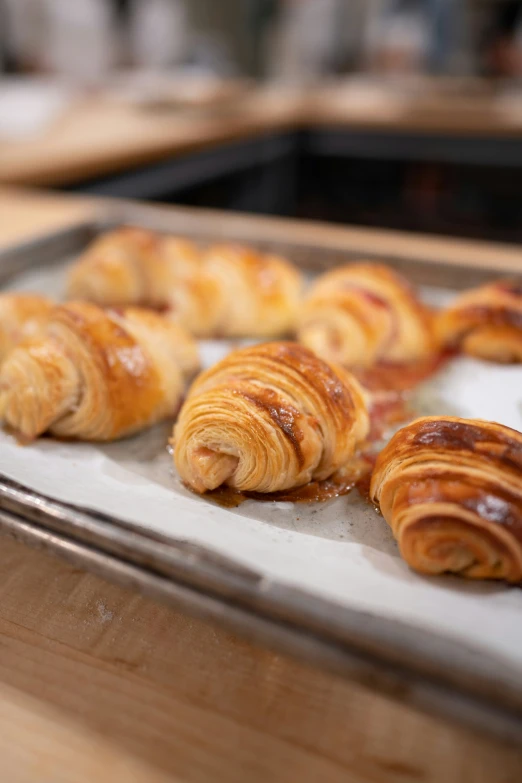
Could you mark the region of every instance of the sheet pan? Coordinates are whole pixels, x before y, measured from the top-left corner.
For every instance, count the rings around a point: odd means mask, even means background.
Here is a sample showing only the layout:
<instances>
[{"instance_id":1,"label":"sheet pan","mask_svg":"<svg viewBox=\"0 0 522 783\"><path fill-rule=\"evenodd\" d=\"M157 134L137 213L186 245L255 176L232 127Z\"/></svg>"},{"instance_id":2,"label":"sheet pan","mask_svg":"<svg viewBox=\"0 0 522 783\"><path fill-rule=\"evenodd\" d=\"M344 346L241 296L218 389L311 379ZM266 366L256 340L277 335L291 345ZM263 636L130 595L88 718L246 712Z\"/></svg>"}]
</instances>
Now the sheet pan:
<instances>
[{"instance_id":1,"label":"sheet pan","mask_svg":"<svg viewBox=\"0 0 522 783\"><path fill-rule=\"evenodd\" d=\"M55 550L101 572L226 623L400 698L518 739L522 734L522 594L519 589L493 584L471 584L455 578L426 579L412 573L401 560L386 522L356 493L324 504L245 503L237 509L225 509L190 494L178 481L165 446L170 426L166 423L131 439L103 446L59 443L47 438L23 449L7 435L0 435L0 527L10 534ZM60 293L64 267L99 230L125 221L208 239L242 237L206 224L204 217L190 225L179 215L132 208L0 255L0 276L5 286ZM415 404L420 413L440 412L483 416L522 429L522 370L512 367L494 367L468 359L456 361L420 391ZM450 281L446 266L390 259L421 284L426 298L441 303L466 281L471 285L494 275L486 270L453 269ZM353 254L351 247L334 250L272 240L263 230L258 244L282 251L312 273ZM232 347L226 343L206 343L201 347L205 363L210 363Z\"/></svg>"}]
</instances>

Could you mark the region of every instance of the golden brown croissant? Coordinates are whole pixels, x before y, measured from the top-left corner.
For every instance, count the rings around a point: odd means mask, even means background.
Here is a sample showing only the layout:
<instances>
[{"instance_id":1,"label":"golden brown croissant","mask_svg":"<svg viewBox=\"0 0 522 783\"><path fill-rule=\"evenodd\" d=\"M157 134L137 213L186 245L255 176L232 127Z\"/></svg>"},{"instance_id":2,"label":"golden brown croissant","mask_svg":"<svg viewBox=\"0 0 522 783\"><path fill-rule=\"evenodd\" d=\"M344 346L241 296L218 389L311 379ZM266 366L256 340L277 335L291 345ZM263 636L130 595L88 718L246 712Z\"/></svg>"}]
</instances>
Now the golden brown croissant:
<instances>
[{"instance_id":1,"label":"golden brown croissant","mask_svg":"<svg viewBox=\"0 0 522 783\"><path fill-rule=\"evenodd\" d=\"M24 438L31 439L47 431L57 436L89 440L110 440L132 433L174 413L179 405L184 388L184 381L196 371L198 363L196 347L191 338L181 329L155 313L134 308L104 312L96 305L85 303L72 303L55 307L39 335L16 346L6 358L0 370L0 410L5 423Z\"/></svg>"},{"instance_id":2,"label":"golden brown croissant","mask_svg":"<svg viewBox=\"0 0 522 783\"><path fill-rule=\"evenodd\" d=\"M68 283L68 297L92 301L104 306L138 304L144 306L167 309L169 317L198 336L265 337L283 334L294 328L302 285L300 275L295 267L283 259L231 244L216 245L203 254L190 241L157 235L140 229L125 228L100 236L71 270Z\"/></svg>"},{"instance_id":3,"label":"golden brown croissant","mask_svg":"<svg viewBox=\"0 0 522 783\"><path fill-rule=\"evenodd\" d=\"M103 306L136 305L158 308L165 307L169 304L169 293L178 281L197 274L200 264L200 253L194 244L188 240L158 235L141 229L127 227L103 234L90 246L81 258L70 270L68 281L68 298L81 299L94 302Z\"/></svg>"},{"instance_id":4,"label":"golden brown croissant","mask_svg":"<svg viewBox=\"0 0 522 783\"><path fill-rule=\"evenodd\" d=\"M53 302L46 297L35 294L0 293L0 361L2 361L8 352L23 339L36 334L47 318L53 306Z\"/></svg>"},{"instance_id":5,"label":"golden brown croissant","mask_svg":"<svg viewBox=\"0 0 522 783\"><path fill-rule=\"evenodd\" d=\"M509 281L498 281L466 292L459 296L453 304L438 317L437 324L440 341L449 348L458 348L470 355L497 362L522 362L522 284Z\"/></svg>"},{"instance_id":6,"label":"golden brown croissant","mask_svg":"<svg viewBox=\"0 0 522 783\"><path fill-rule=\"evenodd\" d=\"M370 494L373 501L379 505L398 542L402 556L412 568L424 573L435 574L451 571L470 578L485 579L504 579L510 582L522 581L522 434L502 425L475 419L468 420L451 417L427 417L415 421L397 432L379 456L372 476Z\"/></svg>"},{"instance_id":7,"label":"golden brown croissant","mask_svg":"<svg viewBox=\"0 0 522 783\"><path fill-rule=\"evenodd\" d=\"M328 365L303 346L287 342L275 342L237 350L203 374L196 380L182 409L174 431L175 463L183 481L196 491L202 493L225 484L237 490L268 493L300 486L314 479L326 479L346 464L368 432L368 417L362 392L358 384L348 372Z\"/></svg>"},{"instance_id":8,"label":"golden brown croissant","mask_svg":"<svg viewBox=\"0 0 522 783\"><path fill-rule=\"evenodd\" d=\"M302 286L301 274L291 263L277 256L261 254L249 248L231 244L212 246L206 253L203 260L205 280L214 286L212 299L208 301L208 307L212 309L213 326L211 333L219 336L236 337L271 337L287 333L294 328L299 305Z\"/></svg>"},{"instance_id":9,"label":"golden brown croissant","mask_svg":"<svg viewBox=\"0 0 522 783\"><path fill-rule=\"evenodd\" d=\"M319 277L312 287L301 310L298 326L298 339L323 358L351 367L370 367L378 362L407 363L425 359L435 350L432 316L428 309L421 304L407 281L383 264L355 263L333 270Z\"/></svg>"}]
</instances>

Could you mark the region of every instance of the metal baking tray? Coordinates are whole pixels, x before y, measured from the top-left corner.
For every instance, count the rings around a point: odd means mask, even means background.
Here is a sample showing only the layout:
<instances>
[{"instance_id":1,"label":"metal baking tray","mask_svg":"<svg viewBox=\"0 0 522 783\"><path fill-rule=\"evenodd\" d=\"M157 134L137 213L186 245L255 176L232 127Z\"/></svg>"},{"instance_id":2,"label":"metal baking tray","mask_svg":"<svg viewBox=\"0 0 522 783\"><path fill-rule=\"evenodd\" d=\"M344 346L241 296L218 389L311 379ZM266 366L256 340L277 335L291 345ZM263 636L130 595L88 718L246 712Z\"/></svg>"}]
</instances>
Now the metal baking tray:
<instances>
[{"instance_id":1,"label":"metal baking tray","mask_svg":"<svg viewBox=\"0 0 522 783\"><path fill-rule=\"evenodd\" d=\"M27 543L50 550L87 569L148 594L181 609L218 622L247 637L285 651L407 703L516 742L522 738L522 679L519 668L499 665L496 657L399 621L338 605L311 593L266 578L255 570L191 541L168 537L109 516L45 497L0 475L0 531ZM242 231L241 218L196 211L116 204L107 215L0 253L0 285L25 269L54 264L79 252L101 231L126 223L206 240L227 239L253 242L260 247L283 252L307 270L321 270L350 257L360 257L360 249L349 245L340 237L331 245L289 242L282 239L281 222L248 219L248 231ZM467 265L449 264L443 259L428 262L386 254L386 261L404 270L415 282L449 285L457 289L497 277L503 270L474 269Z\"/></svg>"}]
</instances>

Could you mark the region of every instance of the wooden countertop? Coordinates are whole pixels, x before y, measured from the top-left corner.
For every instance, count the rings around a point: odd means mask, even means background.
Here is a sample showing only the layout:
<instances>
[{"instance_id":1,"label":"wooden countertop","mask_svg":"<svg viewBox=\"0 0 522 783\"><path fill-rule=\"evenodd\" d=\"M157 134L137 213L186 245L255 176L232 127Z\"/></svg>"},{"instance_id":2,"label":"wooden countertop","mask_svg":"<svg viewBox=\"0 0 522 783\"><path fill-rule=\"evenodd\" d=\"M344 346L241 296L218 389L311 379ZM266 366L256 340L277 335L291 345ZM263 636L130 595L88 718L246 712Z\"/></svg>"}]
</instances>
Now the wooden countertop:
<instances>
[{"instance_id":1,"label":"wooden countertop","mask_svg":"<svg viewBox=\"0 0 522 783\"><path fill-rule=\"evenodd\" d=\"M254 137L264 133L294 126L298 104L292 94L270 92L257 94L253 97L242 100L237 108L216 110L211 112L205 110L165 111L156 112L100 99L80 100L38 138L13 141L0 141L0 182L15 184L48 185L59 185L161 160L236 139Z\"/></svg>"},{"instance_id":2,"label":"wooden countertop","mask_svg":"<svg viewBox=\"0 0 522 783\"><path fill-rule=\"evenodd\" d=\"M213 110L192 110L171 112L146 110L99 98L78 100L39 137L19 140L0 140L0 182L27 185L60 185L91 177L100 176L143 164L156 162L191 151L212 147L227 141L249 138L291 128L326 126L401 132L432 133L443 135L461 135L522 137L522 99L493 97L484 90L464 96L450 92L436 91L428 87L403 92L384 86L365 86L359 79L350 82L301 91L296 89L257 88L238 100L233 107Z\"/></svg>"},{"instance_id":3,"label":"wooden countertop","mask_svg":"<svg viewBox=\"0 0 522 783\"><path fill-rule=\"evenodd\" d=\"M514 783L522 777L522 752L462 728L440 721L288 657L256 646L207 623L201 622L3 536L0 549L0 753L3 780L10 783L168 783L279 783L347 783L467 783ZM91 215L96 202L0 188L0 245L7 245L50 228L55 229ZM274 231L289 227L283 221L267 221ZM259 219L228 216L246 225ZM358 237L370 242L371 231ZM396 240L407 241L408 237L396 234ZM379 232L373 241L384 242ZM312 232L319 227L301 226Z\"/></svg>"}]
</instances>

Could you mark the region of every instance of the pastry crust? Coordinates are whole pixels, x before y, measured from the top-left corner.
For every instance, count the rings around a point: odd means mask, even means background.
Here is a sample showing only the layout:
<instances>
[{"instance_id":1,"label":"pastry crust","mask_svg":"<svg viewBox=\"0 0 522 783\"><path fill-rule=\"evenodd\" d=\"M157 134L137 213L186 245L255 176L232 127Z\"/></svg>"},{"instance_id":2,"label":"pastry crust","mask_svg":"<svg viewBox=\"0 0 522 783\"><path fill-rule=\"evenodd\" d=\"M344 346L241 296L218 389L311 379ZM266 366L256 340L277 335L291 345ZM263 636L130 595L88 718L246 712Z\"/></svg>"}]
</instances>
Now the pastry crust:
<instances>
[{"instance_id":1,"label":"pastry crust","mask_svg":"<svg viewBox=\"0 0 522 783\"><path fill-rule=\"evenodd\" d=\"M232 244L214 245L202 254L191 241L170 237L163 237L137 228L123 228L106 234L97 239L70 271L68 282L68 297L95 302L103 306L137 305L167 310L169 317L196 335L203 337L266 337L283 335L294 329L302 288L301 275L294 266L282 258L258 253L249 248Z\"/></svg>"},{"instance_id":2,"label":"pastry crust","mask_svg":"<svg viewBox=\"0 0 522 783\"><path fill-rule=\"evenodd\" d=\"M0 294L0 361L2 361L11 349L23 339L37 334L46 320L54 304L51 300L46 297L37 294L11 293Z\"/></svg>"},{"instance_id":3,"label":"pastry crust","mask_svg":"<svg viewBox=\"0 0 522 783\"><path fill-rule=\"evenodd\" d=\"M40 335L22 343L12 350L0 368L0 409L5 424L25 439L32 439L47 431L56 436L86 440L108 441L127 435L174 414L178 409L186 381L198 368L197 348L191 338L176 325L154 313L136 308L104 311L94 304L70 303L53 309Z\"/></svg>"},{"instance_id":4,"label":"pastry crust","mask_svg":"<svg viewBox=\"0 0 522 783\"><path fill-rule=\"evenodd\" d=\"M67 293L69 299L83 299L104 306L122 306L135 305L154 308L167 307L170 299L169 294L178 281L194 277L199 271L201 260L200 252L194 244L188 240L158 235L138 228L126 227L106 233L96 239L69 272Z\"/></svg>"},{"instance_id":5,"label":"pastry crust","mask_svg":"<svg viewBox=\"0 0 522 783\"><path fill-rule=\"evenodd\" d=\"M196 492L203 493L225 484L237 490L267 493L301 486L313 479L325 479L347 464L368 431L368 416L362 391L357 382L346 370L328 365L303 346L287 342L275 342L237 350L198 377L191 389L174 430L175 463L183 481Z\"/></svg>"},{"instance_id":6,"label":"pastry crust","mask_svg":"<svg viewBox=\"0 0 522 783\"><path fill-rule=\"evenodd\" d=\"M449 572L476 579L503 579L513 583L522 581L522 434L500 424L474 419L469 420L452 417L427 417L419 419L398 431L378 457L372 477L370 491L371 499L380 506L381 512L393 531L402 555L411 567L423 573L434 574Z\"/></svg>"},{"instance_id":7,"label":"pastry crust","mask_svg":"<svg viewBox=\"0 0 522 783\"><path fill-rule=\"evenodd\" d=\"M354 263L333 270L319 277L313 285L301 309L298 328L299 341L327 360L336 362L348 367L366 368L381 362L402 364L427 359L436 349L432 314L418 299L407 281L385 265L370 263Z\"/></svg>"},{"instance_id":8,"label":"pastry crust","mask_svg":"<svg viewBox=\"0 0 522 783\"><path fill-rule=\"evenodd\" d=\"M203 258L204 276L214 287L214 297L210 305L213 309L214 323L211 332L216 335L231 337L253 337L268 338L287 334L295 328L302 290L302 278L296 267L284 259L273 255L265 255L246 247L232 244L211 246Z\"/></svg>"},{"instance_id":9,"label":"pastry crust","mask_svg":"<svg viewBox=\"0 0 522 783\"><path fill-rule=\"evenodd\" d=\"M460 295L449 308L442 312L436 321L440 341L449 348L461 350L469 355L499 363L522 363L522 283L502 280L467 291Z\"/></svg>"}]
</instances>

